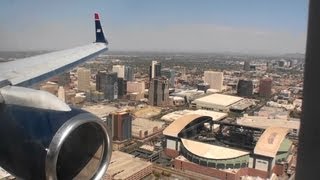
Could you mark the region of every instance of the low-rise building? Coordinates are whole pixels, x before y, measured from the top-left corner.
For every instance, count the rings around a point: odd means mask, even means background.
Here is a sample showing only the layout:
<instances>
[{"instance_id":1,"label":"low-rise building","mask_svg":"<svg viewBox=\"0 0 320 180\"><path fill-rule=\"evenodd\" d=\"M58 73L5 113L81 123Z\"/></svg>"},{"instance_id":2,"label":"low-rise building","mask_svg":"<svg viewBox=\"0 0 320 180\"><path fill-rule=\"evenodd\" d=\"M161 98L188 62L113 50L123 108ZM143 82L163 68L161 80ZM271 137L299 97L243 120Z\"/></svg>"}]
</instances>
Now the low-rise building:
<instances>
[{"instance_id":1,"label":"low-rise building","mask_svg":"<svg viewBox=\"0 0 320 180\"><path fill-rule=\"evenodd\" d=\"M98 105L83 106L82 109L91 113L100 118L105 118L108 114L117 110L119 110L115 107L110 105L108 105L96 104Z\"/></svg>"},{"instance_id":2,"label":"low-rise building","mask_svg":"<svg viewBox=\"0 0 320 180\"><path fill-rule=\"evenodd\" d=\"M182 106L186 104L185 98L173 96L169 96L169 105L174 106Z\"/></svg>"},{"instance_id":3,"label":"low-rise building","mask_svg":"<svg viewBox=\"0 0 320 180\"><path fill-rule=\"evenodd\" d=\"M127 92L130 93L139 93L143 94L145 90L145 82L143 81L128 81L127 84Z\"/></svg>"},{"instance_id":4,"label":"low-rise building","mask_svg":"<svg viewBox=\"0 0 320 180\"><path fill-rule=\"evenodd\" d=\"M263 106L259 111L255 113L257 116L261 116L266 117L269 119L283 119L287 120L289 117L289 111L285 110L285 108L280 107L282 106L277 107L267 106ZM267 105L272 105L271 103L267 102Z\"/></svg>"},{"instance_id":5,"label":"low-rise building","mask_svg":"<svg viewBox=\"0 0 320 180\"><path fill-rule=\"evenodd\" d=\"M252 116L244 115L244 117L239 118L236 120L237 124L241 125L248 126L265 129L269 127L275 126L280 127L287 128L292 130L296 133L300 132L299 131L300 125L300 121L289 120L281 118L271 118L264 116Z\"/></svg>"},{"instance_id":6,"label":"low-rise building","mask_svg":"<svg viewBox=\"0 0 320 180\"><path fill-rule=\"evenodd\" d=\"M152 163L140 160L139 158L135 158L133 155L127 154L119 151L115 151L113 152L112 153L110 163L106 173L103 178L103 180L139 180L152 173Z\"/></svg>"},{"instance_id":7,"label":"low-rise building","mask_svg":"<svg viewBox=\"0 0 320 180\"><path fill-rule=\"evenodd\" d=\"M243 98L235 96L226 95L222 94L213 94L203 97L197 99L192 102L191 105L193 108L211 110L221 112L228 112L231 106L236 103L242 100L243 100Z\"/></svg>"},{"instance_id":8,"label":"low-rise building","mask_svg":"<svg viewBox=\"0 0 320 180\"><path fill-rule=\"evenodd\" d=\"M142 118L137 118L133 120L132 125L132 135L133 137L141 140L154 135L161 133L164 128L164 124L166 123L159 121L153 121L148 119Z\"/></svg>"}]
</instances>

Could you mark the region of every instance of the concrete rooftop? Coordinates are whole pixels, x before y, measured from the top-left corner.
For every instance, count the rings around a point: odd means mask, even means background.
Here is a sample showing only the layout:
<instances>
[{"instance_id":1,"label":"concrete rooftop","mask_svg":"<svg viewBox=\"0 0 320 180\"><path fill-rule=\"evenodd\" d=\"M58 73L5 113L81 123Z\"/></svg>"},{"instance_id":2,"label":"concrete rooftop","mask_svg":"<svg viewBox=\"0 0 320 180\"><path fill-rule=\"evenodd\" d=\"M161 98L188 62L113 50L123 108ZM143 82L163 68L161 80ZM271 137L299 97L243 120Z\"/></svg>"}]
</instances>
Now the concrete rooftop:
<instances>
[{"instance_id":1,"label":"concrete rooftop","mask_svg":"<svg viewBox=\"0 0 320 180\"><path fill-rule=\"evenodd\" d=\"M226 95L222 94L213 94L195 100L194 102L197 103L210 103L219 105L224 106L229 106L243 99L243 98L235 96Z\"/></svg>"}]
</instances>

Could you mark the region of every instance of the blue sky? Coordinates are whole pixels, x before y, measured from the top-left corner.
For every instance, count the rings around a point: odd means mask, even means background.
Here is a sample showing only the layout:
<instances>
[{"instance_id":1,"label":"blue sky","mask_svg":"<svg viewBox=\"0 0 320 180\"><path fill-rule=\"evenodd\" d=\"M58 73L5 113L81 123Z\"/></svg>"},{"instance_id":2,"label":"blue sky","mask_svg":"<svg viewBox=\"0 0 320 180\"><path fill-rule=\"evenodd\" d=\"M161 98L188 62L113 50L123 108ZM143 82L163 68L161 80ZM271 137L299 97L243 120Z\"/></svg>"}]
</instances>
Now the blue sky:
<instances>
[{"instance_id":1,"label":"blue sky","mask_svg":"<svg viewBox=\"0 0 320 180\"><path fill-rule=\"evenodd\" d=\"M86 1L82 0L55 1L31 0L27 1L11 0L0 0L0 50L9 50L60 49L90 42L94 39L92 16L93 12L99 12L101 16L103 25L110 42L110 49L116 50L165 51L208 51L212 52L229 51L251 53L277 53L304 52L306 33L308 0L302 0L192 0L99 0Z\"/></svg>"}]
</instances>

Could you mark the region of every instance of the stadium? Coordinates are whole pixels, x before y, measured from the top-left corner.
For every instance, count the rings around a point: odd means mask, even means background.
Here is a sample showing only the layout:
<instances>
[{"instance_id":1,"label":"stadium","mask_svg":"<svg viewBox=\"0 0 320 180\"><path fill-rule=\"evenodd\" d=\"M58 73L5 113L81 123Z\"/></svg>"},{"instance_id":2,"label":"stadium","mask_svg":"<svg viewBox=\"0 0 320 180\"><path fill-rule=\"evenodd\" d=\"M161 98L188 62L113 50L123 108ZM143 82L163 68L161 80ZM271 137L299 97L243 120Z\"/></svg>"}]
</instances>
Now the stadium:
<instances>
[{"instance_id":1,"label":"stadium","mask_svg":"<svg viewBox=\"0 0 320 180\"><path fill-rule=\"evenodd\" d=\"M170 157L185 161L189 163L198 165L202 167L218 169L219 170L234 170L246 168L263 172L271 172L276 171L277 165L287 161L292 149L293 143L287 137L289 129L281 127L269 127L265 129L240 125L229 122L225 119L212 120L210 116L203 116L194 114L190 114L179 118L173 122L163 131L164 139L164 147L166 155Z\"/></svg>"}]
</instances>

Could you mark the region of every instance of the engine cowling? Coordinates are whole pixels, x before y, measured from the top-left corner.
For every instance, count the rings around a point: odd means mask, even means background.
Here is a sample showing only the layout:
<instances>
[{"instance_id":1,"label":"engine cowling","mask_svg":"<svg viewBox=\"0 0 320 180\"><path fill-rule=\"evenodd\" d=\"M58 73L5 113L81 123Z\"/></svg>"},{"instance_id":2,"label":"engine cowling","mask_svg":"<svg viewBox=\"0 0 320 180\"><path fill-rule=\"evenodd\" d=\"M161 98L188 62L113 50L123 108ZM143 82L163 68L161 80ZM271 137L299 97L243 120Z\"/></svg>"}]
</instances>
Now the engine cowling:
<instances>
[{"instance_id":1,"label":"engine cowling","mask_svg":"<svg viewBox=\"0 0 320 180\"><path fill-rule=\"evenodd\" d=\"M61 111L47 110L16 105L12 105L0 104L0 166L16 177L35 180L40 179L48 179L52 180L61 179L101 179L107 169L111 156L112 147L108 129L105 124L97 117L83 110L71 107L71 111Z\"/></svg>"}]
</instances>

